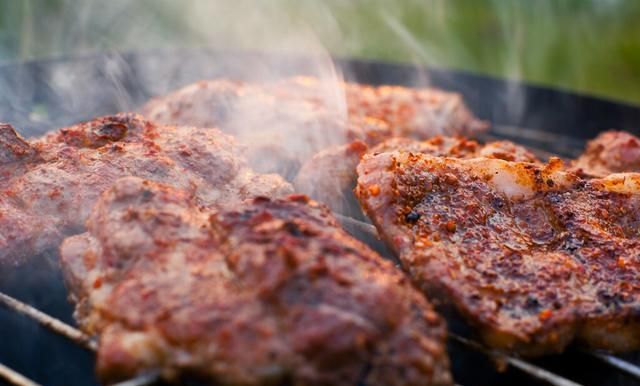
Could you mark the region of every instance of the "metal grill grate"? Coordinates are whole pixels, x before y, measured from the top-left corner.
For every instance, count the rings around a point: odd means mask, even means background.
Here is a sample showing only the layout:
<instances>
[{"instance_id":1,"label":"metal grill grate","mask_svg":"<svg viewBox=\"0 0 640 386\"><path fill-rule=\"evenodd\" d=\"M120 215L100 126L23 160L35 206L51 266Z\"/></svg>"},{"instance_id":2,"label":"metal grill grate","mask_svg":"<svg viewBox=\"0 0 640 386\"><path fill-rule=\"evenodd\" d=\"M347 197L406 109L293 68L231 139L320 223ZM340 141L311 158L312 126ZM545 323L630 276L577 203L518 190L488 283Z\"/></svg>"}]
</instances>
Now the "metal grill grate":
<instances>
[{"instance_id":1,"label":"metal grill grate","mask_svg":"<svg viewBox=\"0 0 640 386\"><path fill-rule=\"evenodd\" d=\"M52 331L67 338L72 342L79 345L93 352L97 351L97 343L90 337L73 327L38 310L31 306L3 293L0 293L0 304L5 307L29 317ZM581 385L526 361L487 349L479 343L455 334L449 334L450 338L467 347L480 352L492 358L504 361L508 364L522 371L532 377L554 386L577 386ZM12 384L17 386L38 385L24 376L2 365L0 369L0 376ZM130 380L119 383L112 386L135 386L150 385L158 381L160 377L160 373L152 371ZM627 366L634 367L634 365L625 362ZM640 372L640 367L635 369Z\"/></svg>"},{"instance_id":2,"label":"metal grill grate","mask_svg":"<svg viewBox=\"0 0 640 386\"><path fill-rule=\"evenodd\" d=\"M0 363L0 378L4 379L11 384L17 386L38 386L39 384L33 381L19 373L4 365Z\"/></svg>"},{"instance_id":3,"label":"metal grill grate","mask_svg":"<svg viewBox=\"0 0 640 386\"><path fill-rule=\"evenodd\" d=\"M450 340L472 350L479 352L493 360L504 363L537 380L553 386L580 386L580 384L530 362L500 352L494 351L473 340L454 333L449 333ZM97 342L79 330L41 311L6 294L0 292L0 305L12 311L25 315L51 331L92 352L97 351ZM354 236L368 243L377 239L377 233L374 226L349 217L336 215L346 229L350 230ZM601 353L590 352L589 354L616 370L625 373L640 382L640 367L612 355ZM1 364L0 365L0 377L15 386L29 386L38 385L37 383ZM151 385L159 381L161 374L157 371L150 371L130 380L119 383L112 386L136 386Z\"/></svg>"}]
</instances>

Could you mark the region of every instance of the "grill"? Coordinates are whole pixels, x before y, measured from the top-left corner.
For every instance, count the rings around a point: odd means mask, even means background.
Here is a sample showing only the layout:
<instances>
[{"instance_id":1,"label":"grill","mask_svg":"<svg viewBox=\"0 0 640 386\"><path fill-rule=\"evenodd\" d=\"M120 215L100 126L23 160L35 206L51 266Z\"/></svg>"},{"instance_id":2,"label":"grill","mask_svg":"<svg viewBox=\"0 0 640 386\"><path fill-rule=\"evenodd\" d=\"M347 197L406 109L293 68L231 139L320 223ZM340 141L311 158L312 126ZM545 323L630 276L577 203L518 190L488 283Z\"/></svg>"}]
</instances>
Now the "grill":
<instances>
[{"instance_id":1,"label":"grill","mask_svg":"<svg viewBox=\"0 0 640 386\"><path fill-rule=\"evenodd\" d=\"M100 115L134 109L153 95L162 94L195 80L223 77L257 80L275 74L270 70L277 67L279 76L309 73L315 58L293 56L273 56L255 53L196 50L169 51L95 55L78 58L28 62L0 66L0 120L12 122L25 135L39 135L48 130ZM481 118L493 122L493 128L480 139L510 139L527 146L543 158L553 155L572 157L581 152L585 140L595 136L601 129L616 128L632 131L640 125L640 108L621 103L508 81L454 71L368 61L336 59L347 79L365 83L412 85L418 79L428 79L431 85L462 93L469 107ZM57 254L53 251L34 258L26 265L0 273L0 385L97 385L94 373L94 356L96 342L73 327L72 308L68 302L61 274L56 264ZM564 354L528 361L491 351L474 340L472 331L454 315L447 315L450 330L449 349L454 377L460 385L625 385L640 384L640 352L615 356L601 352L587 352L574 347ZM372 225L353 218L337 214L345 229L390 259L392 255L378 239ZM120 384L129 386L158 384L158 373L149 373ZM247 62L259 63L248 70Z\"/></svg>"}]
</instances>

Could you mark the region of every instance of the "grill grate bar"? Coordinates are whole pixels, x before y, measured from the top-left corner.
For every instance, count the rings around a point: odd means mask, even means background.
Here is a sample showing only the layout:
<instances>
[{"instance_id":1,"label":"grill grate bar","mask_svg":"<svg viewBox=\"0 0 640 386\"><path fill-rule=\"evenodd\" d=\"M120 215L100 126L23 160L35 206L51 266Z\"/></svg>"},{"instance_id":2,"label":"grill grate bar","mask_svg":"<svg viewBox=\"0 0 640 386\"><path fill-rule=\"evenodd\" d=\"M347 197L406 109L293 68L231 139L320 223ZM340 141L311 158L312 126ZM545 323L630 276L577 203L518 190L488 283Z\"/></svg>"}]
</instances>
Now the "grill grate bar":
<instances>
[{"instance_id":1,"label":"grill grate bar","mask_svg":"<svg viewBox=\"0 0 640 386\"><path fill-rule=\"evenodd\" d=\"M77 329L29 305L1 292L0 293L0 304L17 312L31 318L52 331L67 338L85 348L91 351L97 351L97 344L93 339Z\"/></svg>"},{"instance_id":2,"label":"grill grate bar","mask_svg":"<svg viewBox=\"0 0 640 386\"><path fill-rule=\"evenodd\" d=\"M10 309L33 319L45 327L92 351L97 351L97 345L95 341L79 330L65 323L42 312L29 305L1 292L0 293L0 303ZM509 357L505 357L508 363L539 379L554 379L554 374L529 363L511 358L515 362L511 363ZM160 380L160 372L156 370L140 375L129 380L111 385L112 386L145 386L154 384ZM478 343L458 336L453 334L449 335L455 339L472 348L478 348L485 353L490 352ZM549 383L554 386L582 386L576 383ZM13 382L17 386L39 386L35 383L21 383ZM8 369L10 375L16 375L21 378L22 376ZM2 369L0 367L0 376L3 376ZM364 226L370 226L369 224L361 223ZM557 376L555 376L563 381L564 378ZM28 382L32 382L27 379L23 377ZM17 378L20 382L23 379ZM352 220L358 223L360 221ZM545 375L547 378L541 378Z\"/></svg>"},{"instance_id":3,"label":"grill grate bar","mask_svg":"<svg viewBox=\"0 0 640 386\"><path fill-rule=\"evenodd\" d=\"M633 364L617 357L609 354L598 352L589 352L589 354L596 358L600 360L607 365L617 369L630 376L637 380L640 380L640 367Z\"/></svg>"},{"instance_id":4,"label":"grill grate bar","mask_svg":"<svg viewBox=\"0 0 640 386\"><path fill-rule=\"evenodd\" d=\"M502 353L491 350L474 341L449 332L449 336L455 341L493 358L499 359L537 379L554 386L580 386L582 385L533 364L517 358L506 355Z\"/></svg>"},{"instance_id":5,"label":"grill grate bar","mask_svg":"<svg viewBox=\"0 0 640 386\"><path fill-rule=\"evenodd\" d=\"M16 312L31 318L52 331L69 339L75 343L93 352L97 351L97 343L90 337L79 330L39 310L4 293L0 292L0 304ZM491 357L503 360L510 365L539 380L544 381L553 386L582 386L578 383L574 382L552 372L521 359L509 356L489 349L477 342L449 332L450 337L457 342ZM640 367L612 355L595 352L588 353L599 359L604 363L635 378L640 380ZM111 386L144 386L153 384L160 380L160 372L156 370L145 373L129 380L114 384ZM336 214L339 221L357 229L373 239L378 239L377 229L373 225L345 216ZM38 386L38 384L5 366L0 363L0 376L17 386Z\"/></svg>"},{"instance_id":6,"label":"grill grate bar","mask_svg":"<svg viewBox=\"0 0 640 386\"><path fill-rule=\"evenodd\" d=\"M156 370L143 373L129 380L128 380L110 385L111 386L145 386L154 384L160 381L161 375L160 371Z\"/></svg>"},{"instance_id":7,"label":"grill grate bar","mask_svg":"<svg viewBox=\"0 0 640 386\"><path fill-rule=\"evenodd\" d=\"M29 305L1 292L0 293L0 304L12 310L31 318L43 326L81 346L93 352L97 351L97 343L90 337L79 330L63 322L44 313ZM112 385L113 386L143 386L153 384L161 379L159 371L152 371L140 375L132 379ZM17 386L31 386L36 384L23 377L24 379L15 378L19 381L26 381L27 383L12 382ZM3 370L8 370L10 376L22 377L21 375L11 371L10 369L0 367L0 376L5 376Z\"/></svg>"},{"instance_id":8,"label":"grill grate bar","mask_svg":"<svg viewBox=\"0 0 640 386\"><path fill-rule=\"evenodd\" d=\"M33 381L12 369L0 363L0 377L8 382L12 385L17 386L39 386L39 384Z\"/></svg>"}]
</instances>

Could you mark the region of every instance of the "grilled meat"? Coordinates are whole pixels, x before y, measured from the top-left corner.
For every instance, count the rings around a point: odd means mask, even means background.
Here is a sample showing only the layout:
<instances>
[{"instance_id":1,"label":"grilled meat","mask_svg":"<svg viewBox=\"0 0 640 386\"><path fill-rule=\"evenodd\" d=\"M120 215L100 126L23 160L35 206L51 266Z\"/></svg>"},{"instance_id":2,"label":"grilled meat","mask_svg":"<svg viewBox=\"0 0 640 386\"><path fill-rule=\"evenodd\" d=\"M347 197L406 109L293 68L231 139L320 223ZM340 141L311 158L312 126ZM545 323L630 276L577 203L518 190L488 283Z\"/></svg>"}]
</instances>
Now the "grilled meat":
<instances>
[{"instance_id":1,"label":"grilled meat","mask_svg":"<svg viewBox=\"0 0 640 386\"><path fill-rule=\"evenodd\" d=\"M57 247L63 236L81 231L92 207L100 193L110 187L117 178L133 175L169 183L189 191L204 205L226 205L260 195L274 196L291 192L292 187L279 176L255 174L249 167L242 154L243 149L230 137L218 131L186 127L158 126L137 116L124 114L105 117L54 132L38 140L28 142L20 138L9 125L0 126L0 206L0 262L17 263L48 248Z\"/></svg>"},{"instance_id":2,"label":"grilled meat","mask_svg":"<svg viewBox=\"0 0 640 386\"><path fill-rule=\"evenodd\" d=\"M277 95L295 99L305 98L318 100L318 89L332 86L343 94L350 119L357 118L373 118L387 123L391 130L391 137L412 137L418 139L430 138L437 135L472 135L487 129L487 123L477 119L465 105L460 94L448 92L433 88L412 88L388 85L376 86L347 82L340 82L330 85L318 78L298 76L277 82L268 90ZM331 90L334 94L337 90ZM379 138L378 142L385 138Z\"/></svg>"},{"instance_id":3,"label":"grilled meat","mask_svg":"<svg viewBox=\"0 0 640 386\"><path fill-rule=\"evenodd\" d=\"M12 125L0 123L0 165L14 165L18 162L31 160L35 157L36 153L26 140L20 137L12 127ZM13 170L7 167L7 171L3 170L3 179L10 175Z\"/></svg>"},{"instance_id":4,"label":"grilled meat","mask_svg":"<svg viewBox=\"0 0 640 386\"><path fill-rule=\"evenodd\" d=\"M341 230L327 209L301 195L273 201L262 197L233 210L212 212L202 211L189 193L167 186L131 177L120 180L102 195L88 221L88 233L68 238L61 247L61 262L77 308L76 315L84 331L99 336L98 373L105 382L129 378L147 369L160 369L167 380L176 382L188 375L218 385L451 385L445 346L445 325L425 299L393 265Z\"/></svg>"},{"instance_id":5,"label":"grilled meat","mask_svg":"<svg viewBox=\"0 0 640 386\"><path fill-rule=\"evenodd\" d=\"M391 86L375 87L339 82L328 84L312 77L296 77L277 82L249 83L222 80L202 81L150 101L142 109L142 114L155 121L174 124L186 124L201 127L218 127L249 145L251 149L249 155L253 168L266 172L277 172L289 178L293 178L301 164L317 152L330 146L345 144L357 140L373 145L393 136L408 135L423 139L439 134L472 134L485 128L485 123L478 121L464 105L459 95L431 89L411 89Z\"/></svg>"},{"instance_id":6,"label":"grilled meat","mask_svg":"<svg viewBox=\"0 0 640 386\"><path fill-rule=\"evenodd\" d=\"M507 140L489 142L485 144L481 144L476 141L460 136L449 137L441 136L437 136L428 140L422 141L399 137L390 139L383 142L369 151L371 153L379 153L393 151L403 151L415 153L420 153L437 156L460 158L475 158L479 157L499 159L510 161L535 162L539 162L536 156L524 147Z\"/></svg>"},{"instance_id":7,"label":"grilled meat","mask_svg":"<svg viewBox=\"0 0 640 386\"><path fill-rule=\"evenodd\" d=\"M487 124L476 119L465 105L461 95L431 88L414 89L398 86L381 86L377 87L346 82L345 86L347 103L350 115L372 117L385 121L392 127L393 135L425 139L438 135L473 135L487 128Z\"/></svg>"},{"instance_id":8,"label":"grilled meat","mask_svg":"<svg viewBox=\"0 0 640 386\"><path fill-rule=\"evenodd\" d=\"M357 203L352 199L353 195L350 191L355 187L357 177L356 169L361 158L368 148L366 144L358 140L350 144L331 147L319 152L308 161L304 163L293 182L296 191L301 192L327 205L333 210L340 213L346 213L353 216L355 213L349 213L349 208L353 207L358 208Z\"/></svg>"},{"instance_id":9,"label":"grilled meat","mask_svg":"<svg viewBox=\"0 0 640 386\"><path fill-rule=\"evenodd\" d=\"M501 140L490 142L480 147L474 157L488 158L505 160L505 161L528 162L536 163L541 161L530 151L524 147L507 140ZM471 158L469 157L458 157L461 158Z\"/></svg>"},{"instance_id":10,"label":"grilled meat","mask_svg":"<svg viewBox=\"0 0 640 386\"><path fill-rule=\"evenodd\" d=\"M143 107L142 114L157 122L193 125L199 127L217 127L239 139L250 147L248 155L252 166L257 170L264 172L276 172L288 178L293 178L302 161L324 148L356 140L373 141L378 137L389 137L390 129L384 122L375 119L359 120L357 126L341 118L345 114L325 105L319 97L296 98L278 92L278 87L270 91L265 85L224 80L207 81L202 81L188 86L163 97L153 99Z\"/></svg>"},{"instance_id":11,"label":"grilled meat","mask_svg":"<svg viewBox=\"0 0 640 386\"><path fill-rule=\"evenodd\" d=\"M355 216L349 209L359 207L352 193L357 181L356 168L361 158L367 151L372 154L389 151L400 150L437 156L444 156L460 158L486 157L514 161L539 162L535 156L525 148L508 141L500 141L490 142L484 145L461 136L451 137L437 136L429 140L421 141L403 137L391 138L368 150L366 144L357 141L351 144L331 147L314 155L311 159L304 163L293 183L297 191L304 193L330 206L333 210Z\"/></svg>"},{"instance_id":12,"label":"grilled meat","mask_svg":"<svg viewBox=\"0 0 640 386\"><path fill-rule=\"evenodd\" d=\"M640 197L640 174L615 174L603 179L583 180L576 175L562 170L562 162L555 158L546 165L479 158L466 160L438 157L406 152L387 152L365 156L359 166L357 194L362 206L389 245L397 252L404 266L416 283L432 296L445 300L477 327L482 338L490 346L527 355L537 355L562 351L572 340L592 347L618 351L640 348L640 238L638 234Z\"/></svg>"},{"instance_id":13,"label":"grilled meat","mask_svg":"<svg viewBox=\"0 0 640 386\"><path fill-rule=\"evenodd\" d=\"M575 162L572 166L572 170L586 177L604 177L612 173L629 172L636 172L640 171L640 138L623 131L607 131L599 135L594 139L588 142L585 151Z\"/></svg>"}]
</instances>

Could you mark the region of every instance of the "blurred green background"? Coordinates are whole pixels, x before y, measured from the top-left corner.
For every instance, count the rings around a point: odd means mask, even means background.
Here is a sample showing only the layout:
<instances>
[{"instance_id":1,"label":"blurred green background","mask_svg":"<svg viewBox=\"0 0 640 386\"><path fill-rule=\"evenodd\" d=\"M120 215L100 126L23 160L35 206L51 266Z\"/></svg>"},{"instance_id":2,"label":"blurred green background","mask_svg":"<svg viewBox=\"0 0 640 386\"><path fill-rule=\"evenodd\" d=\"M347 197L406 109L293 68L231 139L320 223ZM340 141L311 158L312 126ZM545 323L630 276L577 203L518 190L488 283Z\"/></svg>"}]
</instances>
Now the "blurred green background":
<instances>
[{"instance_id":1,"label":"blurred green background","mask_svg":"<svg viewBox=\"0 0 640 386\"><path fill-rule=\"evenodd\" d=\"M211 47L301 51L305 53L322 53L325 47L334 55L352 56L448 67L549 85L600 96L640 103L640 1L636 0L375 0L275 0L271 1L171 0L0 0L0 62L83 54L98 51L136 50L169 47Z\"/></svg>"}]
</instances>

